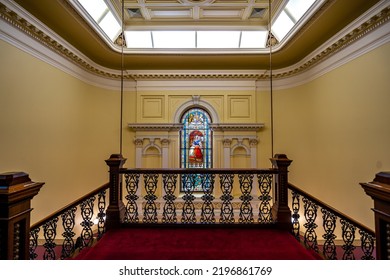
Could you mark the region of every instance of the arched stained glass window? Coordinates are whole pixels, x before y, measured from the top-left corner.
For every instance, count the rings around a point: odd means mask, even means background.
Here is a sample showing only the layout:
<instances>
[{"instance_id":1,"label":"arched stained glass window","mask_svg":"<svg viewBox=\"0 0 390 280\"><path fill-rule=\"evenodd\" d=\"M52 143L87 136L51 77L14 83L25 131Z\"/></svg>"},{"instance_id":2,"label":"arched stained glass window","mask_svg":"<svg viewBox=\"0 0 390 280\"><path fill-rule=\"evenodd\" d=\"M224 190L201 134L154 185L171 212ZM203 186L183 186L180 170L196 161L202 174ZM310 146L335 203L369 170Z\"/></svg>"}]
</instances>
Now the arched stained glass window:
<instances>
[{"instance_id":1,"label":"arched stained glass window","mask_svg":"<svg viewBox=\"0 0 390 280\"><path fill-rule=\"evenodd\" d=\"M181 168L212 168L212 133L210 127L211 119L208 113L204 110L200 108L191 108L183 114L181 121L183 124L183 128L181 134ZM200 181L195 183L194 191L203 191Z\"/></svg>"}]
</instances>

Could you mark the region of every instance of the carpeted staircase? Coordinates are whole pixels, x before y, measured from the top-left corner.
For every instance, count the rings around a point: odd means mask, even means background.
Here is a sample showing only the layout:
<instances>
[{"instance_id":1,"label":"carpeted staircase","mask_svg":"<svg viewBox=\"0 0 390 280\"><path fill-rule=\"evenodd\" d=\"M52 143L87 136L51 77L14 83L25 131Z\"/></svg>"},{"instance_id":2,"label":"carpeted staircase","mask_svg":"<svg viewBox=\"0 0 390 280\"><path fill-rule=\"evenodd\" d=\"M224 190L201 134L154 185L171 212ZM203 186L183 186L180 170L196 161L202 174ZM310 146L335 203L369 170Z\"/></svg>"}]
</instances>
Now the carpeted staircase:
<instances>
[{"instance_id":1,"label":"carpeted staircase","mask_svg":"<svg viewBox=\"0 0 390 280\"><path fill-rule=\"evenodd\" d=\"M214 227L210 226L164 227L142 226L144 227L122 228L108 231L93 247L84 249L73 259L82 260L317 260L322 258L313 251L307 249L288 232L280 230L249 227Z\"/></svg>"}]
</instances>

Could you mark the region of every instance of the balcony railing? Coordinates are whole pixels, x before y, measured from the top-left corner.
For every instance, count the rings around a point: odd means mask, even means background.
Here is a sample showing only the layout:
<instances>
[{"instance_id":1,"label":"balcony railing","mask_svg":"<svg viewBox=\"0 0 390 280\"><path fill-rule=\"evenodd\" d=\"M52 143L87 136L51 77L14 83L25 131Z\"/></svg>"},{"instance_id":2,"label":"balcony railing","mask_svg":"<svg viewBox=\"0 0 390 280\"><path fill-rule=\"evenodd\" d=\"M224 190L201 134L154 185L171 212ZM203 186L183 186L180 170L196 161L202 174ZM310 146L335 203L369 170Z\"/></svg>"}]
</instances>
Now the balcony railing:
<instances>
[{"instance_id":1,"label":"balcony railing","mask_svg":"<svg viewBox=\"0 0 390 280\"><path fill-rule=\"evenodd\" d=\"M104 233L105 227L105 220L107 204L106 194L109 184L105 184L99 188L87 194L79 199L57 211L51 215L31 226L30 232L29 253L31 260L39 259L47 260L66 259L71 257L76 253L87 247L91 247L95 241L99 240Z\"/></svg>"},{"instance_id":2,"label":"balcony railing","mask_svg":"<svg viewBox=\"0 0 390 280\"><path fill-rule=\"evenodd\" d=\"M127 169L121 167L125 161L120 155L113 155L107 162L110 167L110 205L107 212L108 228L118 227L121 223L153 223L212 224L216 223L229 224L235 223L244 224L273 224L281 228L291 228L291 213L288 208L287 201L287 169L291 161L284 155L277 155L273 160L273 168L267 169L141 169ZM124 188L121 187L124 180ZM123 196L124 200L118 198Z\"/></svg>"},{"instance_id":3,"label":"balcony railing","mask_svg":"<svg viewBox=\"0 0 390 280\"><path fill-rule=\"evenodd\" d=\"M120 173L124 175L125 189L124 197L125 205L124 223L156 223L173 224L180 223L187 224L191 223L210 224L218 223L229 224L233 223L252 224L268 224L276 222L271 212L273 201L272 197L275 178L278 173L278 169L164 169L121 169Z\"/></svg>"},{"instance_id":4,"label":"balcony railing","mask_svg":"<svg viewBox=\"0 0 390 280\"><path fill-rule=\"evenodd\" d=\"M305 246L312 249L316 252L321 254L325 259L336 260L334 259L352 260L357 259L370 260L375 259L375 232L330 206L324 203L293 185L289 184L289 189L291 197L292 221L293 233L297 240L302 241Z\"/></svg>"}]
</instances>

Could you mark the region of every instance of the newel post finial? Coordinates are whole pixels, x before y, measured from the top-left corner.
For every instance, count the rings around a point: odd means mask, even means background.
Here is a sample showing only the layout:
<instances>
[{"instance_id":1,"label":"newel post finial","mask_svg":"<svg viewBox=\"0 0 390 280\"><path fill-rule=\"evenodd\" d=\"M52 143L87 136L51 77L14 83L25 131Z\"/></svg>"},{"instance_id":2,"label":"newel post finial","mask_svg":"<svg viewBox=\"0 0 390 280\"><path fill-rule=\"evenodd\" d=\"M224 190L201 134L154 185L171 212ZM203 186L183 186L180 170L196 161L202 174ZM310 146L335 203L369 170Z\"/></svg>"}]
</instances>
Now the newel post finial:
<instances>
[{"instance_id":1,"label":"newel post finial","mask_svg":"<svg viewBox=\"0 0 390 280\"><path fill-rule=\"evenodd\" d=\"M276 154L271 160L274 167L278 169L278 174L275 189L275 202L272 208L272 215L274 219L276 219L278 226L284 229L292 229L291 215L291 211L288 205L288 168L292 161L284 154Z\"/></svg>"},{"instance_id":2,"label":"newel post finial","mask_svg":"<svg viewBox=\"0 0 390 280\"><path fill-rule=\"evenodd\" d=\"M123 166L126 160L121 154L112 154L109 159L106 160L106 162L109 167L109 182L110 186L109 197L109 204L107 208L106 217L106 230L114 228L119 227L120 224L124 215L125 206L122 200L122 177L119 171Z\"/></svg>"},{"instance_id":3,"label":"newel post finial","mask_svg":"<svg viewBox=\"0 0 390 280\"><path fill-rule=\"evenodd\" d=\"M366 194L372 198L375 206L371 209L374 211L375 223L375 232L376 236L375 240L376 244L376 258L379 260L390 260L390 171L384 171L376 174L374 179L372 182L364 183L360 183Z\"/></svg>"},{"instance_id":4,"label":"newel post finial","mask_svg":"<svg viewBox=\"0 0 390 280\"><path fill-rule=\"evenodd\" d=\"M0 260L26 260L30 259L29 245L30 235L30 218L32 209L31 204L32 199L37 195L44 183L31 181L28 174L23 172L9 172L0 174L0 256Z\"/></svg>"}]
</instances>

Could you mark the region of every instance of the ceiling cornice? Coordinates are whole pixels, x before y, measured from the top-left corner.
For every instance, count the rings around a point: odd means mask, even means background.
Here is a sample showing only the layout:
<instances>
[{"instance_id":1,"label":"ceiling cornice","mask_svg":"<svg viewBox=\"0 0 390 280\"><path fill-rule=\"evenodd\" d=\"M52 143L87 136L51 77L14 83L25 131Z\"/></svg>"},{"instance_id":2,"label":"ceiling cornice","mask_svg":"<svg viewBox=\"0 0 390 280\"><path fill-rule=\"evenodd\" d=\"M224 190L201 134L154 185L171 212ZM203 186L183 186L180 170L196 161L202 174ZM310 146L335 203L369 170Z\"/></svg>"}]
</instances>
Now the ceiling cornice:
<instances>
[{"instance_id":1,"label":"ceiling cornice","mask_svg":"<svg viewBox=\"0 0 390 280\"><path fill-rule=\"evenodd\" d=\"M42 45L47 49L65 59L90 75L109 80L116 81L122 77L120 71L105 68L95 63L82 54L77 50L19 6L12 1L8 1L0 0L0 19ZM319 48L296 64L289 67L273 71L273 77L276 79L283 79L292 77L305 72L319 65L331 57L365 37L374 31L388 24L390 17L390 6L387 1L381 1L380 3L356 20ZM225 71L185 71L141 71L133 70L125 71L124 79L128 81L155 79L235 79L268 80L269 75L265 68L264 70L241 70L237 71L233 70ZM389 31L385 36L389 37ZM17 42L22 45L25 42ZM384 42L388 42L387 38ZM7 40L4 36L3 39Z\"/></svg>"}]
</instances>

